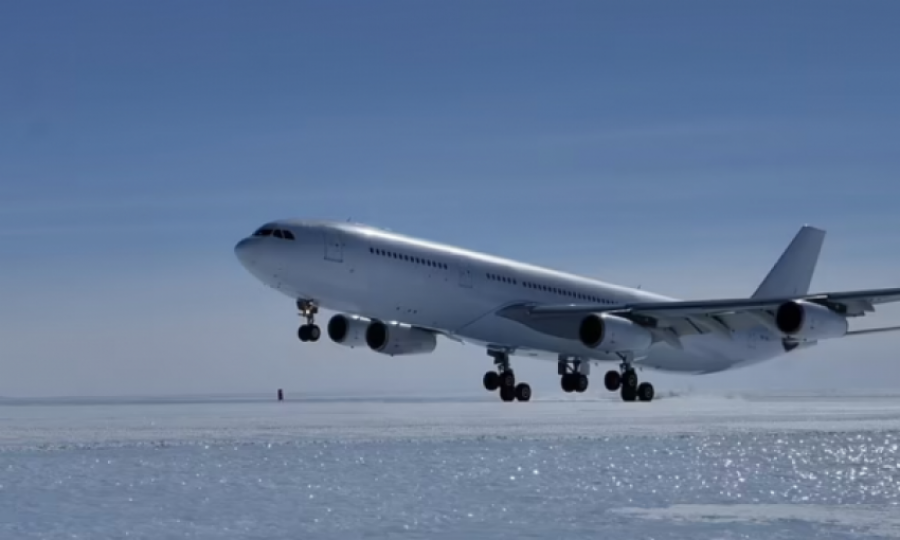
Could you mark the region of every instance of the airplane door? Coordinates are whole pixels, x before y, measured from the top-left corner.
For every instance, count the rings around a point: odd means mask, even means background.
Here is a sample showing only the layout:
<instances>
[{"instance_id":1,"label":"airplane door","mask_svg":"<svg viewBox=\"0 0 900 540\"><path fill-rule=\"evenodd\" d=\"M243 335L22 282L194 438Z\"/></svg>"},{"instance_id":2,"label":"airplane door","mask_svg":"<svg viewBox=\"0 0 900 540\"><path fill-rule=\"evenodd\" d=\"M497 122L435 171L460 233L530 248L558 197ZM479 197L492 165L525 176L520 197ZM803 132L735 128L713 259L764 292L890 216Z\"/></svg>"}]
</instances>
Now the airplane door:
<instances>
[{"instance_id":1,"label":"airplane door","mask_svg":"<svg viewBox=\"0 0 900 540\"><path fill-rule=\"evenodd\" d=\"M343 262L343 240L339 231L324 231L325 247L325 259L334 262Z\"/></svg>"},{"instance_id":2,"label":"airplane door","mask_svg":"<svg viewBox=\"0 0 900 540\"><path fill-rule=\"evenodd\" d=\"M472 288L472 276L471 269L466 265L462 265L460 268L460 279L459 283L461 287L468 288Z\"/></svg>"}]
</instances>

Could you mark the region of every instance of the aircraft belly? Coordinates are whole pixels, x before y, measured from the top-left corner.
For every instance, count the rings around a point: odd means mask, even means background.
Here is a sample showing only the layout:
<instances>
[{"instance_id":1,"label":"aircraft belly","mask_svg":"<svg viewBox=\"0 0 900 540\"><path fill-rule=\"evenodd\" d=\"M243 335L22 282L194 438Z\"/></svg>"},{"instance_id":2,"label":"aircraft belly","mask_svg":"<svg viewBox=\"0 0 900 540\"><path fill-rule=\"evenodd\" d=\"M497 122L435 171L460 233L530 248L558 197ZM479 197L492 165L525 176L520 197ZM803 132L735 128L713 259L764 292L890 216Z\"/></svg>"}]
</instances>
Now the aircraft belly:
<instances>
[{"instance_id":1,"label":"aircraft belly","mask_svg":"<svg viewBox=\"0 0 900 540\"><path fill-rule=\"evenodd\" d=\"M739 333L732 339L714 334L694 335L681 337L683 349L677 349L663 342L656 343L645 357L638 360L636 364L664 371L688 373L713 373L751 365L777 356L783 352L778 342L764 341L759 339L759 329L752 332Z\"/></svg>"}]
</instances>

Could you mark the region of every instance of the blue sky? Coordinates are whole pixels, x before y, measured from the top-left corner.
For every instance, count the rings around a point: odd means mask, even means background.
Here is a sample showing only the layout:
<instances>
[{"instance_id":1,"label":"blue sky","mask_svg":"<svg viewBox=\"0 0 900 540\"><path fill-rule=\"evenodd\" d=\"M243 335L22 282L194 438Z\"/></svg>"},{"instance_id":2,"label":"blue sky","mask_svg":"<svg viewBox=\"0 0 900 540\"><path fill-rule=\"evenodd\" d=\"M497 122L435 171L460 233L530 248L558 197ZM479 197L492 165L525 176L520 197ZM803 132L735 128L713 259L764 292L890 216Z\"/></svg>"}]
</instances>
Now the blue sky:
<instances>
[{"instance_id":1,"label":"blue sky","mask_svg":"<svg viewBox=\"0 0 900 540\"><path fill-rule=\"evenodd\" d=\"M896 29L900 6L894 2L448 2L161 2L16 2L0 8L0 396L61 395L307 390L421 392L477 391L489 362L481 350L445 342L434 356L391 360L321 342L314 348L296 342L293 305L250 279L233 257L232 245L259 224L276 217L346 218L678 296L698 298L750 294L799 226L809 222L830 230L814 285L815 290L900 286L900 182L900 41ZM802 356L726 375L699 378L653 375L659 389L892 387L900 381L895 335L827 343ZM537 391L557 392L555 366L523 359L518 367ZM864 324L900 324L900 310L890 308Z\"/></svg>"}]
</instances>

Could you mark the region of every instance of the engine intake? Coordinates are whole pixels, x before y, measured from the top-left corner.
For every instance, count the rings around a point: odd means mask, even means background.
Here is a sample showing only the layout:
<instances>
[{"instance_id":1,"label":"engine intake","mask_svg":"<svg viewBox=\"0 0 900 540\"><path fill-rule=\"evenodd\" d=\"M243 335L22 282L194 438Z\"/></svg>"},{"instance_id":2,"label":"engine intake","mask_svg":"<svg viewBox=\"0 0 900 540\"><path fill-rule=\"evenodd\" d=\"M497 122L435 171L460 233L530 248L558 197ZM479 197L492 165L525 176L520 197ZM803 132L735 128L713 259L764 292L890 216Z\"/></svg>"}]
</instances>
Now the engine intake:
<instances>
[{"instance_id":1,"label":"engine intake","mask_svg":"<svg viewBox=\"0 0 900 540\"><path fill-rule=\"evenodd\" d=\"M368 326L365 333L365 340L367 344L373 351L393 356L402 355L424 354L433 352L437 345L437 337L433 332L414 327L397 324L390 324L379 321L373 321Z\"/></svg>"},{"instance_id":2,"label":"engine intake","mask_svg":"<svg viewBox=\"0 0 900 540\"><path fill-rule=\"evenodd\" d=\"M779 306L776 312L775 321L777 328L784 334L794 339L804 341L812 341L842 337L847 333L849 326L846 317L822 305L801 300L786 302Z\"/></svg>"},{"instance_id":3,"label":"engine intake","mask_svg":"<svg viewBox=\"0 0 900 540\"><path fill-rule=\"evenodd\" d=\"M341 345L352 347L360 346L366 344L365 334L369 324L369 320L358 317L354 317L341 314L337 314L330 319L327 327L327 331L330 339L334 342Z\"/></svg>"},{"instance_id":4,"label":"engine intake","mask_svg":"<svg viewBox=\"0 0 900 540\"><path fill-rule=\"evenodd\" d=\"M579 328L579 338L582 343L589 348L613 351L635 351L644 350L650 347L653 341L650 331L630 320L618 316L603 313L587 315L582 321Z\"/></svg>"}]
</instances>

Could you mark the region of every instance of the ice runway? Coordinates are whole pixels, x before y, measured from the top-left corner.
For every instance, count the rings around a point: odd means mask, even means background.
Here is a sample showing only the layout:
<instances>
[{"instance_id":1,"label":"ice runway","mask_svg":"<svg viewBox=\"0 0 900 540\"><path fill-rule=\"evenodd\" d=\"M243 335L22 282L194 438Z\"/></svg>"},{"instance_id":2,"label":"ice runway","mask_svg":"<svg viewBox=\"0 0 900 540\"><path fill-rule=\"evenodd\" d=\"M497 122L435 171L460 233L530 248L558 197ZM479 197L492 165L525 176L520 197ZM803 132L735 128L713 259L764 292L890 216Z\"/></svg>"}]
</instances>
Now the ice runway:
<instances>
[{"instance_id":1,"label":"ice runway","mask_svg":"<svg viewBox=\"0 0 900 540\"><path fill-rule=\"evenodd\" d=\"M106 400L0 401L0 538L514 538L900 538L900 396L801 395L663 395L651 404L624 403L599 392L594 395L550 397L527 403L502 403L490 397L411 399L320 398L279 402L264 398Z\"/></svg>"}]
</instances>

